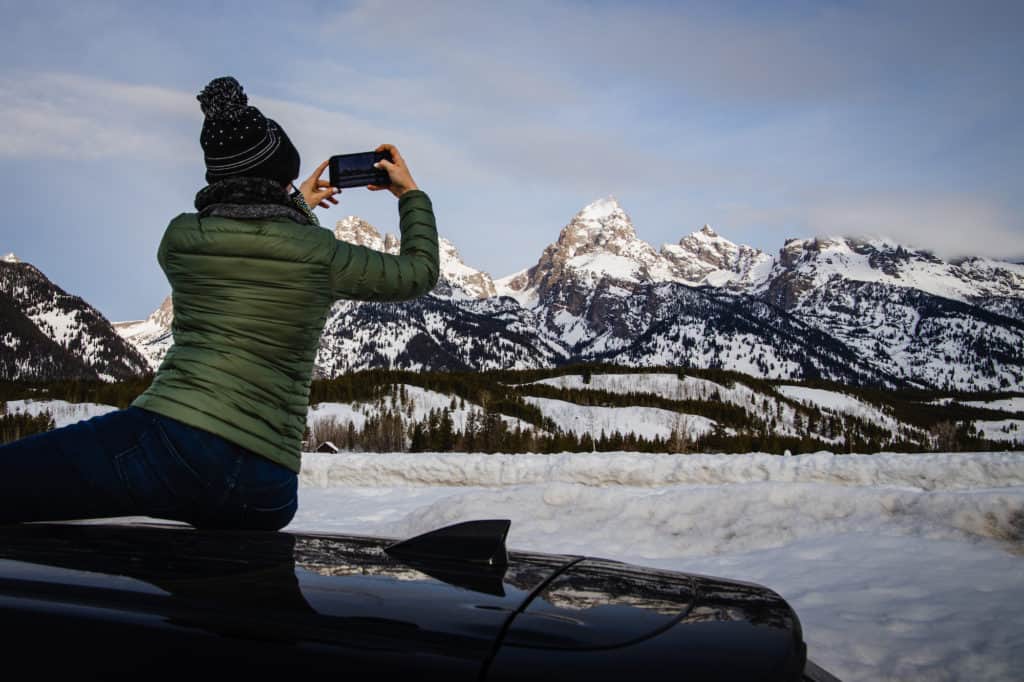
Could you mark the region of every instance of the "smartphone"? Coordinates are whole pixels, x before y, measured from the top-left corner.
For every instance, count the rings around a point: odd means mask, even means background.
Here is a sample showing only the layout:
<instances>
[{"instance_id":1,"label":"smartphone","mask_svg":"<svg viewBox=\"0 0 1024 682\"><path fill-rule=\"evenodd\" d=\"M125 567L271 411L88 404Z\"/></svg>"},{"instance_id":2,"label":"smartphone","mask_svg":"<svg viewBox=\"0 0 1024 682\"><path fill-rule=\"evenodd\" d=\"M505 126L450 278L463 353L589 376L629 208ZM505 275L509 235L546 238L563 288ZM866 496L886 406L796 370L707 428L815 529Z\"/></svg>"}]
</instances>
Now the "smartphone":
<instances>
[{"instance_id":1,"label":"smartphone","mask_svg":"<svg viewBox=\"0 0 1024 682\"><path fill-rule=\"evenodd\" d=\"M383 159L392 161L390 153L386 151L372 151L370 152L336 155L329 158L329 179L331 186L338 188L368 186L366 185L386 186L390 185L390 179L386 170L375 168L374 164Z\"/></svg>"}]
</instances>

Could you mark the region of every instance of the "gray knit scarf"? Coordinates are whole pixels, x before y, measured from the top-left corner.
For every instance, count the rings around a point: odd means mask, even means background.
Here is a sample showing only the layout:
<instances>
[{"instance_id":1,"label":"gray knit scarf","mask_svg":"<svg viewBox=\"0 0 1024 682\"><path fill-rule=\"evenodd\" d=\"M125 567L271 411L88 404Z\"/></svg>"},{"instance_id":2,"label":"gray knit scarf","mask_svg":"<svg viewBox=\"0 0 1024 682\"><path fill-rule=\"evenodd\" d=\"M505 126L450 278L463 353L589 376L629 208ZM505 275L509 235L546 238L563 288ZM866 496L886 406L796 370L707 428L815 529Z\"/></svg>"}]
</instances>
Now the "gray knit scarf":
<instances>
[{"instance_id":1,"label":"gray knit scarf","mask_svg":"<svg viewBox=\"0 0 1024 682\"><path fill-rule=\"evenodd\" d=\"M289 195L279 182L267 178L238 176L233 176L211 183L197 192L195 199L195 206L201 217L217 216L246 219L286 218L300 224L320 225L299 191Z\"/></svg>"}]
</instances>

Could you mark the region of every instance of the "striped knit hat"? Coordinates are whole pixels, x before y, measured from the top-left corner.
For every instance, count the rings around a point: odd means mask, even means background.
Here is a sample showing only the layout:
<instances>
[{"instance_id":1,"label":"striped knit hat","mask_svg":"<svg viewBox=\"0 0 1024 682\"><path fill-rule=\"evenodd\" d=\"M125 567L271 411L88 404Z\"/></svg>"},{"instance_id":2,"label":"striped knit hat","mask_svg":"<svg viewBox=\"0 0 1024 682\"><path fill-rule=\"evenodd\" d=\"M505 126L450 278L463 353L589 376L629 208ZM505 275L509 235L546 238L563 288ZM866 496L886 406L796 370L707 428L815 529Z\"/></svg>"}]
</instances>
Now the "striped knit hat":
<instances>
[{"instance_id":1,"label":"striped knit hat","mask_svg":"<svg viewBox=\"0 0 1024 682\"><path fill-rule=\"evenodd\" d=\"M282 128L274 120L265 118L257 108L248 105L248 99L237 79L227 76L214 79L197 95L205 118L200 138L207 170L206 179L208 184L230 176L245 176L271 178L286 185L298 176L300 167L299 154Z\"/></svg>"}]
</instances>

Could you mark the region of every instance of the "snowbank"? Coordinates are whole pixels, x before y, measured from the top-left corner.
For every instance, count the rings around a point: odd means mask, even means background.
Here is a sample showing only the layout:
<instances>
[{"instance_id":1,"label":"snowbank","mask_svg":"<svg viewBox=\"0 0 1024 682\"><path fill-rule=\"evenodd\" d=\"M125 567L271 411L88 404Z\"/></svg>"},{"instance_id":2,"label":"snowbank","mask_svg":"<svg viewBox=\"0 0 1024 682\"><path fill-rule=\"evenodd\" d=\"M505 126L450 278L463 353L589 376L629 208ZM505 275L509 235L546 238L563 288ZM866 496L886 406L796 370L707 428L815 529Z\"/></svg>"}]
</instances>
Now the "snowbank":
<instances>
[{"instance_id":1,"label":"snowbank","mask_svg":"<svg viewBox=\"0 0 1024 682\"><path fill-rule=\"evenodd\" d=\"M572 483L590 486L666 486L682 484L722 484L763 482L812 482L867 486L898 486L924 490L950 490L991 487L1024 486L1024 456L1019 452L839 455L826 452L788 457L760 453L737 455L615 453L512 454L446 453L356 453L338 454L304 453L301 477L305 486L392 486L396 485L499 486L546 483Z\"/></svg>"}]
</instances>

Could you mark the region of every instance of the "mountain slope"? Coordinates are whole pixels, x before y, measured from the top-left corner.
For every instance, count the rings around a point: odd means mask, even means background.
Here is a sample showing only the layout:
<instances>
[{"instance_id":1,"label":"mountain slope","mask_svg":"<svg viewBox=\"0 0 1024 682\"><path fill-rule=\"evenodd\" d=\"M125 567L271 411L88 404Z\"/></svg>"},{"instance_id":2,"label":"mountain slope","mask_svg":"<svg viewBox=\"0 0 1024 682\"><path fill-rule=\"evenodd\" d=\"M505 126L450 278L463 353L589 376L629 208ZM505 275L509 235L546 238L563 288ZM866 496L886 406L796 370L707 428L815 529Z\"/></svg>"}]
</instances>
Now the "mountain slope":
<instances>
[{"instance_id":1,"label":"mountain slope","mask_svg":"<svg viewBox=\"0 0 1024 682\"><path fill-rule=\"evenodd\" d=\"M883 371L913 382L953 390L1016 390L1024 386L1024 361L1019 350L1024 347L1024 269L1017 265L973 258L960 264L948 263L926 252L910 250L886 240L830 239L788 240L769 278L760 287L760 296L812 326L842 341Z\"/></svg>"},{"instance_id":2,"label":"mountain slope","mask_svg":"<svg viewBox=\"0 0 1024 682\"><path fill-rule=\"evenodd\" d=\"M0 357L0 377L5 379L42 380L65 378L117 380L130 378L148 371L148 364L135 348L121 337L105 317L79 297L69 294L53 283L40 271L32 265L18 261L11 255L0 262L0 333L4 340Z\"/></svg>"},{"instance_id":3,"label":"mountain slope","mask_svg":"<svg viewBox=\"0 0 1024 682\"><path fill-rule=\"evenodd\" d=\"M157 370L164 356L174 342L171 330L173 319L173 308L171 296L169 294L158 308L144 320L121 322L114 323L114 328L119 335L136 347L145 358L153 371Z\"/></svg>"}]
</instances>

